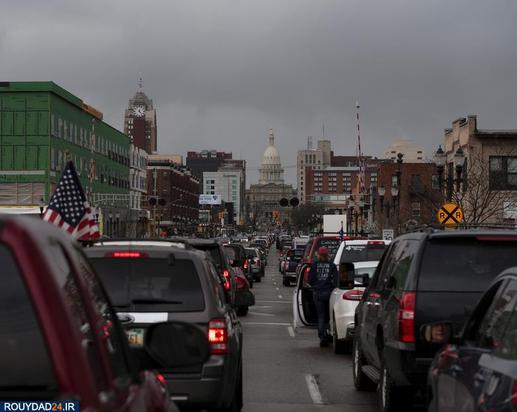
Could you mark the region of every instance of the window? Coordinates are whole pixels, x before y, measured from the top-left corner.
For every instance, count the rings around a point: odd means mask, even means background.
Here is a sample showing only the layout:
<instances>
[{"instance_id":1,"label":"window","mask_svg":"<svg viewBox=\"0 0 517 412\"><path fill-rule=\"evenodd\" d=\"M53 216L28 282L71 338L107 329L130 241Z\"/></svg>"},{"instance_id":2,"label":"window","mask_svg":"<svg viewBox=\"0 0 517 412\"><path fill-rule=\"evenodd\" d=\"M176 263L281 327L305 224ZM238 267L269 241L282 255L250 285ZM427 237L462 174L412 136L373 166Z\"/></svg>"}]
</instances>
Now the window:
<instances>
[{"instance_id":1,"label":"window","mask_svg":"<svg viewBox=\"0 0 517 412\"><path fill-rule=\"evenodd\" d=\"M501 352L500 346L503 339L505 330L513 310L517 296L517 282L509 282L508 284L499 289L488 309L482 317L479 323L478 331L475 337L476 346L489 349L496 349Z\"/></svg>"},{"instance_id":2,"label":"window","mask_svg":"<svg viewBox=\"0 0 517 412\"><path fill-rule=\"evenodd\" d=\"M415 193L422 193L424 192L424 188L422 180L421 175L417 175L415 174L411 176L411 181L412 191Z\"/></svg>"},{"instance_id":3,"label":"window","mask_svg":"<svg viewBox=\"0 0 517 412\"><path fill-rule=\"evenodd\" d=\"M22 387L29 387L38 388L40 395L44 391L50 397L55 396L59 391L46 345L34 308L28 295L18 267L10 251L4 246L0 244L0 263L2 267L2 287L0 291L0 322L2 326L0 330L0 350L2 354L2 359L1 363L3 372L0 378L0 394L1 398L13 397L12 393ZM29 397L27 392L24 397Z\"/></svg>"},{"instance_id":4,"label":"window","mask_svg":"<svg viewBox=\"0 0 517 412\"><path fill-rule=\"evenodd\" d=\"M411 203L412 217L415 218L419 218L421 215L421 203L419 202L413 202Z\"/></svg>"},{"instance_id":5,"label":"window","mask_svg":"<svg viewBox=\"0 0 517 412\"><path fill-rule=\"evenodd\" d=\"M491 190L517 190L517 157L503 156L491 156L489 160L489 184Z\"/></svg>"},{"instance_id":6,"label":"window","mask_svg":"<svg viewBox=\"0 0 517 412\"><path fill-rule=\"evenodd\" d=\"M80 250L75 249L78 266L78 274L83 280L93 299L94 307L97 312L99 322L98 326L102 332L105 339L103 340L117 384L119 385L129 384L130 374L125 352L123 339L126 339L117 326L116 316L113 312L109 304L103 289L93 271Z\"/></svg>"},{"instance_id":7,"label":"window","mask_svg":"<svg viewBox=\"0 0 517 412\"><path fill-rule=\"evenodd\" d=\"M440 188L439 176L437 175L432 175L432 189L435 190L439 190Z\"/></svg>"}]
</instances>

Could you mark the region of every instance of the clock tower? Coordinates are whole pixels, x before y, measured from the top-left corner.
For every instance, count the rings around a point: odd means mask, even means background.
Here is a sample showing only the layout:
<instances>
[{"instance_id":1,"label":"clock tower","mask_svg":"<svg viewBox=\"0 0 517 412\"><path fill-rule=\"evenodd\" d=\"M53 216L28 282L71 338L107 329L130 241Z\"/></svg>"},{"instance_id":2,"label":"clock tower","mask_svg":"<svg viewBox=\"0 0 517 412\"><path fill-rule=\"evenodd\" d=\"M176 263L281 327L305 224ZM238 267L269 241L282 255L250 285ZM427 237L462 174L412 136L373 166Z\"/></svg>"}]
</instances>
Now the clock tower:
<instances>
[{"instance_id":1,"label":"clock tower","mask_svg":"<svg viewBox=\"0 0 517 412\"><path fill-rule=\"evenodd\" d=\"M156 110L153 106L153 102L147 96L143 91L143 85L141 77L138 84L138 90L134 96L130 99L124 115L124 133L130 138L133 145L144 150L149 154L157 153L157 137Z\"/></svg>"}]
</instances>

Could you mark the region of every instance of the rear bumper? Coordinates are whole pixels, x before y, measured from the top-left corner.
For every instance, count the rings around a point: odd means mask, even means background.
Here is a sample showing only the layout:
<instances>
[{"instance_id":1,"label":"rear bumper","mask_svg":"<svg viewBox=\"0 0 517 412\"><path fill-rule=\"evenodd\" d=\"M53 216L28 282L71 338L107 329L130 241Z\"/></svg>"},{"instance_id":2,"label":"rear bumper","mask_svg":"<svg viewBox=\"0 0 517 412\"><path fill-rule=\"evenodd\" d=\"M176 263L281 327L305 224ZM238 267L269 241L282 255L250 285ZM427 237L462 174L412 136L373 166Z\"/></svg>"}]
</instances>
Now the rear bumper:
<instances>
[{"instance_id":1,"label":"rear bumper","mask_svg":"<svg viewBox=\"0 0 517 412\"><path fill-rule=\"evenodd\" d=\"M253 306L255 303L255 298L254 294L250 291L249 290L246 290L242 291L237 291L235 295L235 306L240 307L244 307Z\"/></svg>"},{"instance_id":2,"label":"rear bumper","mask_svg":"<svg viewBox=\"0 0 517 412\"><path fill-rule=\"evenodd\" d=\"M416 358L414 350L406 350L391 346L385 346L383 352L383 357L391 376L397 385L406 386L426 386L429 368L432 362L432 358Z\"/></svg>"},{"instance_id":3,"label":"rear bumper","mask_svg":"<svg viewBox=\"0 0 517 412\"><path fill-rule=\"evenodd\" d=\"M219 356L213 356L205 365L202 373L194 374L178 374L161 372L165 378L167 382L168 389L172 399L179 404L184 404L209 407L219 407L228 402L223 398L223 394L227 393L224 372L224 358Z\"/></svg>"},{"instance_id":4,"label":"rear bumper","mask_svg":"<svg viewBox=\"0 0 517 412\"><path fill-rule=\"evenodd\" d=\"M296 272L284 272L284 277L290 279L296 280L297 274L296 276Z\"/></svg>"}]
</instances>

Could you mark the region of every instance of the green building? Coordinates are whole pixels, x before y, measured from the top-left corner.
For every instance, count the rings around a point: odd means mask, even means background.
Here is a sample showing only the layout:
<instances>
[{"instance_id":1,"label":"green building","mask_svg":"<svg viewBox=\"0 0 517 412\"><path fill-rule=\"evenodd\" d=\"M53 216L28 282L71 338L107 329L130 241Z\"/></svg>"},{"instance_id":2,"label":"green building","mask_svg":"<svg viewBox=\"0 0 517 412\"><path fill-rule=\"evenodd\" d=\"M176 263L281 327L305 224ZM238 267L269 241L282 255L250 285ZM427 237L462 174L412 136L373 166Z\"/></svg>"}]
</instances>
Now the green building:
<instances>
[{"instance_id":1,"label":"green building","mask_svg":"<svg viewBox=\"0 0 517 412\"><path fill-rule=\"evenodd\" d=\"M102 121L102 113L85 103L79 98L52 82L0 82L0 211L20 212L36 210L47 203L59 179L65 163L68 159L73 161L85 190L90 194L90 201L100 216L101 229L108 235L124 235L124 225L128 218L129 200L129 166L130 142L128 136Z\"/></svg>"}]
</instances>

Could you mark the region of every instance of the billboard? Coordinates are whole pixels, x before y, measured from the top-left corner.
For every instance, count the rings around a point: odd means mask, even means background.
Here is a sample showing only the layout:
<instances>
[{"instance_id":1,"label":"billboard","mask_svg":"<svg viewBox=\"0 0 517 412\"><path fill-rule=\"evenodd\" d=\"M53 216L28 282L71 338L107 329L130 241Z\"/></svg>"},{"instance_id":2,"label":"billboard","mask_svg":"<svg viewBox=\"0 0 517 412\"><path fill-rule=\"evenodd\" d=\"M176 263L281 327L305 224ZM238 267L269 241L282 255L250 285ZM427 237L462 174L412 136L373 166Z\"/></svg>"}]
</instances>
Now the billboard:
<instances>
[{"instance_id":1,"label":"billboard","mask_svg":"<svg viewBox=\"0 0 517 412\"><path fill-rule=\"evenodd\" d=\"M202 205L221 205L222 201L222 199L221 195L199 195L199 204Z\"/></svg>"}]
</instances>

